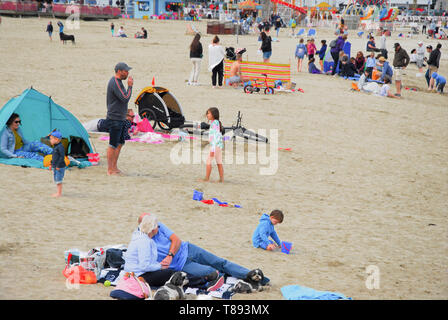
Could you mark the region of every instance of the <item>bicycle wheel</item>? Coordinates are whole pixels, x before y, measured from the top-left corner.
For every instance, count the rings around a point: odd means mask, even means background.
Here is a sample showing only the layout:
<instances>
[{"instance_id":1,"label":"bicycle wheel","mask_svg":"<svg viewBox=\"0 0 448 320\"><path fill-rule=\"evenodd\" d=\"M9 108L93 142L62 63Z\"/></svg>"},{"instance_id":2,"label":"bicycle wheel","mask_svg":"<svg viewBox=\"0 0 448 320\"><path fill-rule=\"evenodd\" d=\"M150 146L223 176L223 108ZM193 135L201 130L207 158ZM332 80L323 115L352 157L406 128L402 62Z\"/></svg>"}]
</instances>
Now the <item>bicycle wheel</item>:
<instances>
[{"instance_id":1,"label":"bicycle wheel","mask_svg":"<svg viewBox=\"0 0 448 320\"><path fill-rule=\"evenodd\" d=\"M254 90L254 87L253 86L249 84L249 85L244 86L244 91L245 93L249 93L252 94Z\"/></svg>"},{"instance_id":2,"label":"bicycle wheel","mask_svg":"<svg viewBox=\"0 0 448 320\"><path fill-rule=\"evenodd\" d=\"M264 91L264 94L274 94L274 88L270 87L266 87Z\"/></svg>"},{"instance_id":3,"label":"bicycle wheel","mask_svg":"<svg viewBox=\"0 0 448 320\"><path fill-rule=\"evenodd\" d=\"M153 129L154 128L155 128L157 122L157 118L153 110L146 108L144 109L142 109L140 113L140 116L143 120L143 118L147 118Z\"/></svg>"}]
</instances>

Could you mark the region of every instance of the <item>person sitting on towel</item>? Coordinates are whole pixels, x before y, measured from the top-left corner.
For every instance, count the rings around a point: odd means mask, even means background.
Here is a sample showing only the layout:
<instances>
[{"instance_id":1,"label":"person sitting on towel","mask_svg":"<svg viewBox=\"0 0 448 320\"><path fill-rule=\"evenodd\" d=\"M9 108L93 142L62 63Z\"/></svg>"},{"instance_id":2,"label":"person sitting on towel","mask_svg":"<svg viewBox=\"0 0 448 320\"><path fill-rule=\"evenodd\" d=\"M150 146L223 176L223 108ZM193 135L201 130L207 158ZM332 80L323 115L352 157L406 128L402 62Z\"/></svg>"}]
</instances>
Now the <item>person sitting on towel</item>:
<instances>
[{"instance_id":1,"label":"person sitting on towel","mask_svg":"<svg viewBox=\"0 0 448 320\"><path fill-rule=\"evenodd\" d=\"M341 60L340 70L339 72L339 76L344 77L354 77L357 72L357 70L355 66L355 58L353 57L348 60L348 56L345 55Z\"/></svg>"},{"instance_id":2,"label":"person sitting on towel","mask_svg":"<svg viewBox=\"0 0 448 320\"><path fill-rule=\"evenodd\" d=\"M396 98L400 98L399 96L395 96L390 90L390 88L391 78L388 76L386 76L384 80L384 84L380 89L378 95L385 97Z\"/></svg>"},{"instance_id":3,"label":"person sitting on towel","mask_svg":"<svg viewBox=\"0 0 448 320\"><path fill-rule=\"evenodd\" d=\"M154 214L144 216L139 224L138 228L133 232L131 240L126 251L123 256L125 261L124 268L124 272L132 272L138 277L142 277L150 286L159 287L164 285L176 271L176 270L165 264L157 260L158 255L156 242L154 241L154 237L158 232L158 223L157 218ZM214 271L204 276L195 276L188 273L188 287L196 287L206 289L210 291L219 289L223 283L223 279L218 279L218 273Z\"/></svg>"},{"instance_id":4,"label":"person sitting on towel","mask_svg":"<svg viewBox=\"0 0 448 320\"><path fill-rule=\"evenodd\" d=\"M21 129L22 121L18 113L12 113L12 114L7 121L0 138L0 158L17 158L34 159L42 162L45 155L53 154L52 153L54 149L39 141L30 141L26 140ZM28 125L33 125L33 123L28 123Z\"/></svg>"},{"instance_id":5,"label":"person sitting on towel","mask_svg":"<svg viewBox=\"0 0 448 320\"><path fill-rule=\"evenodd\" d=\"M320 74L322 73L321 70L319 70L316 66L314 62L315 62L315 59L313 58L311 58L308 63L308 69L309 73L314 74Z\"/></svg>"},{"instance_id":6,"label":"person sitting on towel","mask_svg":"<svg viewBox=\"0 0 448 320\"><path fill-rule=\"evenodd\" d=\"M238 53L236 55L236 61L233 62L231 66L230 71L229 84L236 88L240 84L250 80L248 79L243 77L241 71L242 54Z\"/></svg>"},{"instance_id":7,"label":"person sitting on towel","mask_svg":"<svg viewBox=\"0 0 448 320\"><path fill-rule=\"evenodd\" d=\"M380 56L382 57L379 57L377 65L378 64L382 69L381 76L379 80L380 82L384 82L384 80L386 76L392 78L393 76L393 69L385 58L386 57Z\"/></svg>"},{"instance_id":8,"label":"person sitting on towel","mask_svg":"<svg viewBox=\"0 0 448 320\"><path fill-rule=\"evenodd\" d=\"M203 277L218 272L219 274L218 281L223 278L223 275L231 276L240 279L245 279L250 270L226 259L220 257L190 242L183 241L172 231L169 228L159 221L154 230L154 234L152 238L155 242L157 247L157 260L163 268L167 267L179 271L183 271L192 276L199 277ZM271 280L265 276L261 281L261 285L267 285ZM145 216L153 214L147 213L143 213L139 218L139 225Z\"/></svg>"},{"instance_id":9,"label":"person sitting on towel","mask_svg":"<svg viewBox=\"0 0 448 320\"><path fill-rule=\"evenodd\" d=\"M134 135L138 133L137 125L134 121L135 115L133 109L128 109L124 126L125 126L125 130L123 132L125 140L130 140L132 135ZM105 119L98 118L100 119L94 119L88 122L83 125L85 129L89 132L109 132L109 131L106 125Z\"/></svg>"},{"instance_id":10,"label":"person sitting on towel","mask_svg":"<svg viewBox=\"0 0 448 320\"><path fill-rule=\"evenodd\" d=\"M260 217L259 224L253 233L252 240L253 246L256 248L261 248L265 250L271 251L277 248L280 248L282 243L277 234L274 228L276 224L282 223L284 218L282 211L278 210L273 210L270 215L264 214ZM269 240L270 237L275 241Z\"/></svg>"}]
</instances>

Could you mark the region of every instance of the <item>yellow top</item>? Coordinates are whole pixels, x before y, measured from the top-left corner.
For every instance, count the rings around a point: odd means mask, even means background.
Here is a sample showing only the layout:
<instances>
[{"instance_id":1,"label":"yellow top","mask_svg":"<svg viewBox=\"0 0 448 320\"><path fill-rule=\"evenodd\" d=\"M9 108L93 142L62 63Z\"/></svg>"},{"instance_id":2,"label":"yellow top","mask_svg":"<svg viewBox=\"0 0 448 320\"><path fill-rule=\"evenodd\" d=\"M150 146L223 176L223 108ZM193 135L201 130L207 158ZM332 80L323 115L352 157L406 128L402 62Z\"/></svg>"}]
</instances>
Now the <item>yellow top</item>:
<instances>
[{"instance_id":1,"label":"yellow top","mask_svg":"<svg viewBox=\"0 0 448 320\"><path fill-rule=\"evenodd\" d=\"M23 145L24 145L21 137L17 132L16 130L12 130L14 134L15 138L15 150L17 150L23 147Z\"/></svg>"}]
</instances>

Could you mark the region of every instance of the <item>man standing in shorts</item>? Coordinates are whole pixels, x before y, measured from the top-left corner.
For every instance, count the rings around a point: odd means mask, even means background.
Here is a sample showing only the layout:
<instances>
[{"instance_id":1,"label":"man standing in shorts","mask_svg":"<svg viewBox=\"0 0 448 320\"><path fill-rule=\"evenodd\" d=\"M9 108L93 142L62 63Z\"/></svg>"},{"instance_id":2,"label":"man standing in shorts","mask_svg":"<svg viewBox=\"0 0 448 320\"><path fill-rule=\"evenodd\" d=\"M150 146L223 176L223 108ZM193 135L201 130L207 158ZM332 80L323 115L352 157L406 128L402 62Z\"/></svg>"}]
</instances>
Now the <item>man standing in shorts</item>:
<instances>
[{"instance_id":1,"label":"man standing in shorts","mask_svg":"<svg viewBox=\"0 0 448 320\"><path fill-rule=\"evenodd\" d=\"M403 71L406 68L410 61L410 59L406 51L401 47L399 43L394 43L395 54L393 62L396 90L397 91L395 95L396 96L400 97L401 95L401 86Z\"/></svg>"},{"instance_id":2,"label":"man standing in shorts","mask_svg":"<svg viewBox=\"0 0 448 320\"><path fill-rule=\"evenodd\" d=\"M107 114L105 124L109 131L109 146L107 150L108 172L107 170L108 175L113 175L122 173L117 166L118 159L121 149L125 142L123 131L125 130L125 124L129 101L132 93L133 79L129 74L130 67L126 64L120 61L115 67L115 75L109 80L107 88ZM126 90L121 80L126 80L127 78L128 89Z\"/></svg>"}]
</instances>

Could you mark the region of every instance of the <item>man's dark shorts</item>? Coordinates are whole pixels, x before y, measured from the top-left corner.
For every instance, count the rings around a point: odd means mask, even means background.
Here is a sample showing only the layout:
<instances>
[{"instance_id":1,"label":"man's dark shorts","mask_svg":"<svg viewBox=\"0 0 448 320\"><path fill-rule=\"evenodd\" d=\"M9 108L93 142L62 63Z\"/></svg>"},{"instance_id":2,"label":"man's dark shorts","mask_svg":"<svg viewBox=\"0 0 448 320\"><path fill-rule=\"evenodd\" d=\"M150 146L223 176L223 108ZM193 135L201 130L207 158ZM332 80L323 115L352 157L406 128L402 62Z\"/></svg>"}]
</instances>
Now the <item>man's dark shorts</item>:
<instances>
[{"instance_id":1,"label":"man's dark shorts","mask_svg":"<svg viewBox=\"0 0 448 320\"><path fill-rule=\"evenodd\" d=\"M104 125L104 126L108 128L109 136L109 146L115 149L121 144L122 146L125 142L123 131L124 129L125 131L125 121L121 120L116 120L106 119Z\"/></svg>"}]
</instances>

